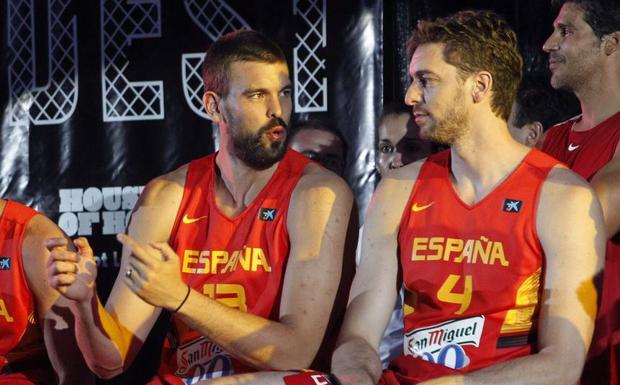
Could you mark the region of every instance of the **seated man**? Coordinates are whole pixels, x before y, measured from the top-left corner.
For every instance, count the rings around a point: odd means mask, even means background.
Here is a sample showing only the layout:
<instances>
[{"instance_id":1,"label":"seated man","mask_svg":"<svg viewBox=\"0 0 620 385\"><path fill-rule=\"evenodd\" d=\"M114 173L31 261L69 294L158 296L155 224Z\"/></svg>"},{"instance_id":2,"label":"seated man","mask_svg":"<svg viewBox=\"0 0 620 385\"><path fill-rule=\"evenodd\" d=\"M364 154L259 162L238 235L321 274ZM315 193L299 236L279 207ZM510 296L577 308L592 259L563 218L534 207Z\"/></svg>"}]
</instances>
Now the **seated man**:
<instances>
[{"instance_id":1,"label":"seated man","mask_svg":"<svg viewBox=\"0 0 620 385\"><path fill-rule=\"evenodd\" d=\"M398 169L383 178L369 206L362 243L362 261L352 287L340 341L332 359L332 372L343 385L400 384L573 384L578 381L592 334L597 294L593 279L600 273L605 239L605 232L600 205L588 183L549 156L514 141L506 124L520 80L522 64L515 34L504 20L490 11L464 11L435 21L419 23L407 45L410 56L409 73L413 80L404 99L411 106L422 137L449 145L450 149ZM404 319L404 355L394 360L382 375L377 349L398 292L400 274L405 288Z\"/></svg>"},{"instance_id":2,"label":"seated man","mask_svg":"<svg viewBox=\"0 0 620 385\"><path fill-rule=\"evenodd\" d=\"M330 122L318 119L309 119L298 123L292 127L289 142L289 147L299 152L340 176L344 174L347 152L347 147L346 142L343 136Z\"/></svg>"},{"instance_id":3,"label":"seated man","mask_svg":"<svg viewBox=\"0 0 620 385\"><path fill-rule=\"evenodd\" d=\"M223 35L207 51L203 67L205 109L220 130L220 151L185 165L148 183L134 209L127 234L117 236L124 245L121 268L105 308L100 303L92 286L76 286L73 263L93 256L85 239L77 239L78 253L60 251L52 253L54 270L50 278L54 286L72 300L71 310L76 315L78 343L93 371L101 377L112 377L124 371L132 362L163 308L173 313L173 321L165 343L158 376L152 380L152 384L181 384L264 369L303 369L311 365L321 344L339 288L347 230L353 207L353 194L342 179L284 145L292 107L290 78L284 55L277 45L258 32L246 30ZM64 245L66 240L50 240L54 245Z\"/></svg>"},{"instance_id":4,"label":"seated man","mask_svg":"<svg viewBox=\"0 0 620 385\"><path fill-rule=\"evenodd\" d=\"M559 90L554 90L548 83L540 84L531 84L522 86L518 93L512 108L511 114L508 121L508 126L512 136L518 141L530 147L534 147L538 143L542 143L544 135L551 126L575 116L579 113L579 104L575 96L567 92Z\"/></svg>"},{"instance_id":5,"label":"seated man","mask_svg":"<svg viewBox=\"0 0 620 385\"><path fill-rule=\"evenodd\" d=\"M76 345L73 331L74 321L67 307L68 302L47 284L47 269L49 253L44 244L44 240L50 237L64 237L63 232L50 220L34 210L13 201L2 199L0 205L0 384L13 385L44 384L85 384L94 383L94 378L87 368ZM82 262L77 265L76 275L80 280L89 275L88 267Z\"/></svg>"}]
</instances>

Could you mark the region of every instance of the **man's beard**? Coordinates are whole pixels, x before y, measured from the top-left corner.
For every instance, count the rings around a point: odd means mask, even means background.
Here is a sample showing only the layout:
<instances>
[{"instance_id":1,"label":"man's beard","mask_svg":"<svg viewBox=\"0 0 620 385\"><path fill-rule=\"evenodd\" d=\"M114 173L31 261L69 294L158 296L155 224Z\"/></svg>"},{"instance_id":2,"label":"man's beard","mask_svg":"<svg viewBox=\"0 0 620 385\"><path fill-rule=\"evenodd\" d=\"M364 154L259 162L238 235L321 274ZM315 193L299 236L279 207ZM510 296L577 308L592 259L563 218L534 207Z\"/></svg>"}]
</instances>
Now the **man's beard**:
<instances>
[{"instance_id":1,"label":"man's beard","mask_svg":"<svg viewBox=\"0 0 620 385\"><path fill-rule=\"evenodd\" d=\"M271 142L267 146L262 143L262 138L272 127L281 126L286 130L288 125L280 118L274 118L265 125L260 128L256 134L252 134L236 133L232 135L232 150L234 155L248 166L257 170L263 170L270 167L282 159L286 151L286 145L284 140Z\"/></svg>"},{"instance_id":2,"label":"man's beard","mask_svg":"<svg viewBox=\"0 0 620 385\"><path fill-rule=\"evenodd\" d=\"M448 104L449 108L441 117L431 116L433 120L434 124L430 129L425 131L426 132L423 138L434 142L451 146L460 138L464 135L469 119L468 114L462 103L462 96L457 93L450 104Z\"/></svg>"}]
</instances>

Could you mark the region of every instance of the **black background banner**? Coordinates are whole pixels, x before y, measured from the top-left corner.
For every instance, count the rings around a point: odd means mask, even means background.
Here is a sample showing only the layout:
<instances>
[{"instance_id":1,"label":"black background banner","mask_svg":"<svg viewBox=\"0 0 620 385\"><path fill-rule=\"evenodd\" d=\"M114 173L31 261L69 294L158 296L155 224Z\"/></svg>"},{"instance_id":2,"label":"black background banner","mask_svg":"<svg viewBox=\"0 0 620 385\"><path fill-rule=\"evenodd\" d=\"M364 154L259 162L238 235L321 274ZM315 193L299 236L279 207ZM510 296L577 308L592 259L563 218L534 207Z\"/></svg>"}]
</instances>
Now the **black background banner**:
<instances>
[{"instance_id":1,"label":"black background banner","mask_svg":"<svg viewBox=\"0 0 620 385\"><path fill-rule=\"evenodd\" d=\"M518 33L529 73L548 77L540 48L550 30L554 14L546 0L489 1L407 0L277 0L273 1L217 0L5 0L0 7L0 46L4 54L0 60L0 99L3 109L0 137L0 194L40 209L54 220L72 237L87 236L93 246L99 263L98 292L105 299L118 272L121 248L113 234L124 230L132 208L145 184L151 179L216 150L218 139L217 130L206 117L200 104L202 91L199 66L206 48L222 34L244 27L259 30L280 44L288 58L294 89L294 106L296 114L327 114L347 139L349 148L346 178L356 195L362 215L378 178L374 169L375 123L384 101L402 100L409 81L404 43L418 19L442 16L464 8L492 8L506 17ZM140 383L155 368L146 361L158 359L160 334L149 357L139 360L133 373L119 379L115 383Z\"/></svg>"}]
</instances>

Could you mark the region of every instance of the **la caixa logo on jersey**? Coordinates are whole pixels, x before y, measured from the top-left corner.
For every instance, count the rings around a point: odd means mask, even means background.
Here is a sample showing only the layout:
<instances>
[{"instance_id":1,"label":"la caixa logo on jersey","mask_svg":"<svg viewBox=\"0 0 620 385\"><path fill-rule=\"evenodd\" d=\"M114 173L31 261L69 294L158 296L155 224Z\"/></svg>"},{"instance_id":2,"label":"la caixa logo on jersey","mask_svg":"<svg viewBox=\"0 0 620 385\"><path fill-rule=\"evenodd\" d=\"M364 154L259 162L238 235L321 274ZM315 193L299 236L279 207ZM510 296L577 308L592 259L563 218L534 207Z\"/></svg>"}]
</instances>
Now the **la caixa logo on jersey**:
<instances>
[{"instance_id":1,"label":"la caixa logo on jersey","mask_svg":"<svg viewBox=\"0 0 620 385\"><path fill-rule=\"evenodd\" d=\"M0 271L6 270L10 270L11 266L11 258L7 256L4 256L0 257Z\"/></svg>"},{"instance_id":2,"label":"la caixa logo on jersey","mask_svg":"<svg viewBox=\"0 0 620 385\"><path fill-rule=\"evenodd\" d=\"M269 222L275 220L276 215L278 210L275 208L264 208L264 207L259 209L258 218L263 221L267 221Z\"/></svg>"}]
</instances>

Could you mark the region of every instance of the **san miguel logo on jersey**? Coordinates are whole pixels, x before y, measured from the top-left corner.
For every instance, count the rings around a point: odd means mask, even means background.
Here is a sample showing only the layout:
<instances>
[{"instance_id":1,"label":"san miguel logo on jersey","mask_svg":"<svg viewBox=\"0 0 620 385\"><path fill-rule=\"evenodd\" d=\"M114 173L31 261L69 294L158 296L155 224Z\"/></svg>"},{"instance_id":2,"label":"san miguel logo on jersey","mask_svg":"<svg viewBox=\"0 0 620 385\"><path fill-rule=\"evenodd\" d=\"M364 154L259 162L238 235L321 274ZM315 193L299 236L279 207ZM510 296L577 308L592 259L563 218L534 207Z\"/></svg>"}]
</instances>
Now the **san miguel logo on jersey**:
<instances>
[{"instance_id":1,"label":"san miguel logo on jersey","mask_svg":"<svg viewBox=\"0 0 620 385\"><path fill-rule=\"evenodd\" d=\"M503 206L503 211L506 212L513 213L519 213L523 205L523 201L519 200L506 198L504 201Z\"/></svg>"},{"instance_id":2,"label":"san miguel logo on jersey","mask_svg":"<svg viewBox=\"0 0 620 385\"><path fill-rule=\"evenodd\" d=\"M272 221L274 220L277 213L277 209L273 208L260 208L258 215L258 218L263 221Z\"/></svg>"},{"instance_id":3,"label":"san miguel logo on jersey","mask_svg":"<svg viewBox=\"0 0 620 385\"><path fill-rule=\"evenodd\" d=\"M0 257L0 270L10 270L11 266L11 261L10 257Z\"/></svg>"},{"instance_id":4,"label":"san miguel logo on jersey","mask_svg":"<svg viewBox=\"0 0 620 385\"><path fill-rule=\"evenodd\" d=\"M404 349L405 355L419 357L425 360L454 369L461 369L469 365L470 360L463 347L470 346L479 347L482 334L484 327L485 319L483 315L464 319L456 320L452 320L435 325L413 330L405 335L404 344Z\"/></svg>"},{"instance_id":5,"label":"san miguel logo on jersey","mask_svg":"<svg viewBox=\"0 0 620 385\"><path fill-rule=\"evenodd\" d=\"M177 351L177 368L175 375L186 379L185 383L195 383L201 380L231 375L234 373L230 357L226 354L222 348L208 340L203 336L180 347ZM186 381L189 379L193 381Z\"/></svg>"}]
</instances>

